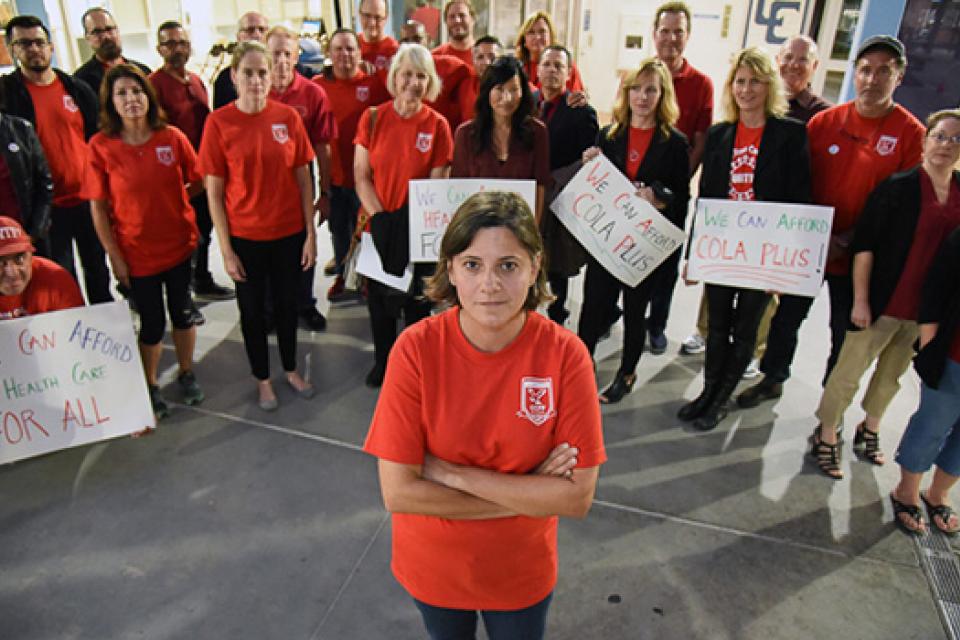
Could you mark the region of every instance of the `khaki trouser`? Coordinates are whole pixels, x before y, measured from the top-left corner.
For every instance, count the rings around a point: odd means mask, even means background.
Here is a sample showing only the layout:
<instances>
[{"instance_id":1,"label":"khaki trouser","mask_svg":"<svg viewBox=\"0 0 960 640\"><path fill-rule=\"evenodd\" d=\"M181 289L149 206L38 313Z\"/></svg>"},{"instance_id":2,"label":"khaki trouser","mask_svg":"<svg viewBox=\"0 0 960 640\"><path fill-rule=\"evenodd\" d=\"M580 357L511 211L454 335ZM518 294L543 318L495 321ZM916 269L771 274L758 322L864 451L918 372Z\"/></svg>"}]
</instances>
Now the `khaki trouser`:
<instances>
[{"instance_id":1,"label":"khaki trouser","mask_svg":"<svg viewBox=\"0 0 960 640\"><path fill-rule=\"evenodd\" d=\"M757 361L761 360L766 350L767 340L772 319L776 312L778 305L778 297L775 295L771 297L762 317L757 332L757 339L753 357ZM706 295L702 295L697 320L697 330L701 336L706 337L708 333L708 325L709 311Z\"/></svg>"},{"instance_id":2,"label":"khaki trouser","mask_svg":"<svg viewBox=\"0 0 960 640\"><path fill-rule=\"evenodd\" d=\"M914 355L913 345L919 336L916 322L897 319L889 316L880 316L869 328L859 331L848 331L835 366L826 382L820 404L816 412L821 424L835 427L840 424L844 413L852 401L863 375L873 362L878 362L870 381L861 405L866 414L879 419L900 388L899 379L909 366Z\"/></svg>"}]
</instances>

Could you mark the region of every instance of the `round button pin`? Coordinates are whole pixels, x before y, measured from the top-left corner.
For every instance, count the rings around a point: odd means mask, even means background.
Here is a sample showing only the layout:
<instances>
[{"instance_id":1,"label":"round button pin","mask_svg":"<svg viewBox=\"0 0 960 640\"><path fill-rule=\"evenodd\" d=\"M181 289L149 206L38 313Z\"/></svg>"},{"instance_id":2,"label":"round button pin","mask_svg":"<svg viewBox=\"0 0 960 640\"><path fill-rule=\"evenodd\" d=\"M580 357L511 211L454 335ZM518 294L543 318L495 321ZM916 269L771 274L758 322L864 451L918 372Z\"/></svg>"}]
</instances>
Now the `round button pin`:
<instances>
[{"instance_id":1,"label":"round button pin","mask_svg":"<svg viewBox=\"0 0 960 640\"><path fill-rule=\"evenodd\" d=\"M10 142L8 146L9 151L14 153L18 152L21 148L14 142Z\"/></svg>"},{"instance_id":2,"label":"round button pin","mask_svg":"<svg viewBox=\"0 0 960 640\"><path fill-rule=\"evenodd\" d=\"M828 148L828 152L832 155L836 155L839 151L839 147L837 144L833 144Z\"/></svg>"}]
</instances>

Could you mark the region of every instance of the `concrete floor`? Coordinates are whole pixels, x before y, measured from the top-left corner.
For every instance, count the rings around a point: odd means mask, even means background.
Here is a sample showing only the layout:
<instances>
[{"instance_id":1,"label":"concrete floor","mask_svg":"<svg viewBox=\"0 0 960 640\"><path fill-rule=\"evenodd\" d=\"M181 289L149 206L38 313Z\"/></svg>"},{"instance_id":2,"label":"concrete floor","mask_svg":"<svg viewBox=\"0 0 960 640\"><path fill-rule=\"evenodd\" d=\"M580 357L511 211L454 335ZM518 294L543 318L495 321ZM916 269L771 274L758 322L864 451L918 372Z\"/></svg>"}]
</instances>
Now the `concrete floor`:
<instances>
[{"instance_id":1,"label":"concrete floor","mask_svg":"<svg viewBox=\"0 0 960 640\"><path fill-rule=\"evenodd\" d=\"M378 395L362 385L372 354L365 309L357 305L326 307L330 323L326 333L300 332L300 352L320 393L311 401L301 400L279 383L280 410L269 415L257 409L232 302L206 304L196 369L208 399L198 408L177 407L151 438L114 440L0 467L0 639L224 638L356 639L424 637L418 614L389 571L390 523L380 501L374 460L359 451ZM679 288L667 333L672 342L666 355L641 358L639 387L620 404L603 410L609 462L603 467L595 505L585 521L564 521L560 528L561 573L551 611L548 637L556 639L629 638L946 638L913 542L895 528L886 496L897 480L897 466L871 467L844 451L845 481L833 482L820 475L805 455L828 341L825 298L819 298L804 329L794 375L778 403L732 413L714 433L696 433L673 417L683 398L697 394L702 356L677 356L679 342L693 326L700 289ZM883 447L890 459L918 396L916 377L910 372L884 423ZM615 357L600 360L600 384L609 383L618 362ZM598 354L603 358L618 348L619 328ZM856 405L847 414L847 425L861 420ZM324 293L330 278L321 279L316 290ZM174 366L169 350L163 364Z\"/></svg>"}]
</instances>

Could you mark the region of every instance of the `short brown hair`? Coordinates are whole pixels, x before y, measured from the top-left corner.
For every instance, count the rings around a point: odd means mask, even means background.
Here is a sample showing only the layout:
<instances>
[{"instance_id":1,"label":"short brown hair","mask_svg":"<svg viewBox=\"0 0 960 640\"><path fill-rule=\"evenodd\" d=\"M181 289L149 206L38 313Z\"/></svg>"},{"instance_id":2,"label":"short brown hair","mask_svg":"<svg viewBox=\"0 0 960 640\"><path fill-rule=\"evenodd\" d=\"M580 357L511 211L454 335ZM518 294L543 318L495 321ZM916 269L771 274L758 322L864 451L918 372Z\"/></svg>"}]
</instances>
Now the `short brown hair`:
<instances>
[{"instance_id":1,"label":"short brown hair","mask_svg":"<svg viewBox=\"0 0 960 640\"><path fill-rule=\"evenodd\" d=\"M475 19L477 17L475 9L472 4L471 0L450 0L444 4L442 15L445 21L446 20L449 10L454 4L460 3L466 5L471 16Z\"/></svg>"},{"instance_id":2,"label":"short brown hair","mask_svg":"<svg viewBox=\"0 0 960 640\"><path fill-rule=\"evenodd\" d=\"M457 293L449 278L449 265L454 258L468 249L480 229L501 227L510 230L532 259L542 258L535 283L531 286L524 304L524 309L533 310L552 298L548 288L545 269L542 259L544 255L543 242L531 209L517 193L498 191L481 191L467 198L456 211L442 239L435 273L426 282L425 297L435 302L455 305L460 302Z\"/></svg>"},{"instance_id":3,"label":"short brown hair","mask_svg":"<svg viewBox=\"0 0 960 640\"><path fill-rule=\"evenodd\" d=\"M124 63L111 68L106 74L101 84L99 92L100 107L98 124L101 131L105 134L111 136L118 136L123 129L123 122L113 103L112 94L116 82L123 77L135 80L148 99L147 123L152 130L159 130L164 128L166 124L166 117L159 103L155 89L140 69L130 64Z\"/></svg>"},{"instance_id":4,"label":"short brown hair","mask_svg":"<svg viewBox=\"0 0 960 640\"><path fill-rule=\"evenodd\" d=\"M687 26L686 26L688 35L692 28L692 15L690 10L686 3L681 1L667 2L659 6L655 12L655 18L653 23L654 31L658 28L660 17L665 13L681 13L685 15Z\"/></svg>"}]
</instances>

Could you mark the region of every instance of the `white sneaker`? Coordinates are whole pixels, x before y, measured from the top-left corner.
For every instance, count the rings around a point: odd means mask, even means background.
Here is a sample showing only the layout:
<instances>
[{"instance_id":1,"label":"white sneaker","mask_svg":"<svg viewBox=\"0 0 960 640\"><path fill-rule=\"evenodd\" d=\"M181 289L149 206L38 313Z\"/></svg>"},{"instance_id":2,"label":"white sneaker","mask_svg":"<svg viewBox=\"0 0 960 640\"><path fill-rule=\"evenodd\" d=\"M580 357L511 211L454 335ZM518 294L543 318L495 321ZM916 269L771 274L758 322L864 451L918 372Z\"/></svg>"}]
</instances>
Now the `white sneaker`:
<instances>
[{"instance_id":1,"label":"white sneaker","mask_svg":"<svg viewBox=\"0 0 960 640\"><path fill-rule=\"evenodd\" d=\"M701 353L705 351L705 342L703 337L696 333L694 333L684 340L681 344L680 353L684 355L692 355Z\"/></svg>"},{"instance_id":2,"label":"white sneaker","mask_svg":"<svg viewBox=\"0 0 960 640\"><path fill-rule=\"evenodd\" d=\"M742 379L754 379L760 375L759 364L758 359L752 359L750 363L742 375Z\"/></svg>"}]
</instances>

